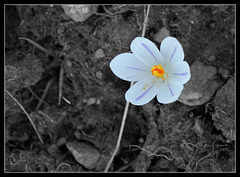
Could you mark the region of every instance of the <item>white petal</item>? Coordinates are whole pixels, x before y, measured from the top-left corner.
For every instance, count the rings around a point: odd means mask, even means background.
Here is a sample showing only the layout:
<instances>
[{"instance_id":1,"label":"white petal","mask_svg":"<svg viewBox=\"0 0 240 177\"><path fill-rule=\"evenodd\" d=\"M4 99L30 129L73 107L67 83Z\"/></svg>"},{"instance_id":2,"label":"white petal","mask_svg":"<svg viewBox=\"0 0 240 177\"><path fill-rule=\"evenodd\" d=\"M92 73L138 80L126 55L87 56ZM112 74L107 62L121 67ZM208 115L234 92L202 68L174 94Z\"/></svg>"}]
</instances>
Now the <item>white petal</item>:
<instances>
[{"instance_id":1,"label":"white petal","mask_svg":"<svg viewBox=\"0 0 240 177\"><path fill-rule=\"evenodd\" d=\"M184 58L184 54L183 49L181 45L177 39L173 37L166 37L162 42L160 47L160 51L165 61L168 61L173 63L176 62L183 61Z\"/></svg>"},{"instance_id":2,"label":"white petal","mask_svg":"<svg viewBox=\"0 0 240 177\"><path fill-rule=\"evenodd\" d=\"M160 91L157 95L157 98L158 102L165 104L171 103L177 100L181 93L183 89L183 85L181 84L182 85L170 83L165 83L160 86Z\"/></svg>"},{"instance_id":3,"label":"white petal","mask_svg":"<svg viewBox=\"0 0 240 177\"><path fill-rule=\"evenodd\" d=\"M189 81L189 80L191 76L190 72L190 68L187 62L186 61L182 61L182 62L173 63L172 66L172 73L170 77L170 79L169 77L171 83L180 84L184 84Z\"/></svg>"},{"instance_id":4,"label":"white petal","mask_svg":"<svg viewBox=\"0 0 240 177\"><path fill-rule=\"evenodd\" d=\"M151 76L151 68L150 68L145 65L135 56L131 53L124 53L117 55L110 63L110 67L114 74L120 78L127 81L138 81L148 76Z\"/></svg>"},{"instance_id":5,"label":"white petal","mask_svg":"<svg viewBox=\"0 0 240 177\"><path fill-rule=\"evenodd\" d=\"M132 42L130 46L131 50L135 56L145 64L150 67L152 67L155 65L163 64L164 62L163 58L159 50L154 43L149 40L146 38L140 37L136 37Z\"/></svg>"},{"instance_id":6,"label":"white petal","mask_svg":"<svg viewBox=\"0 0 240 177\"><path fill-rule=\"evenodd\" d=\"M134 105L143 105L149 102L156 96L159 91L159 79L153 76L149 76L151 77L143 78L145 79L139 81L131 87L129 89L126 93L125 96L126 100Z\"/></svg>"}]
</instances>

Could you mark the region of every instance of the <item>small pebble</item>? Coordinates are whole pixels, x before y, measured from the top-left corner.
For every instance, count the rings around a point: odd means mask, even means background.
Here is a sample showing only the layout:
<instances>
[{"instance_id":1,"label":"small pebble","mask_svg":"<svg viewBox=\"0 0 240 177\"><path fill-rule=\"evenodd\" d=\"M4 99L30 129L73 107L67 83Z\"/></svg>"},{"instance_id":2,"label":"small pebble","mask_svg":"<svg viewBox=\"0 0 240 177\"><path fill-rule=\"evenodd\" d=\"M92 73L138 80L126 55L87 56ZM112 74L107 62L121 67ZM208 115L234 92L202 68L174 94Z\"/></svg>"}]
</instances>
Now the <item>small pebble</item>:
<instances>
[{"instance_id":1,"label":"small pebble","mask_svg":"<svg viewBox=\"0 0 240 177\"><path fill-rule=\"evenodd\" d=\"M79 124L77 127L78 130L82 130L84 127L84 125L83 124Z\"/></svg>"},{"instance_id":2,"label":"small pebble","mask_svg":"<svg viewBox=\"0 0 240 177\"><path fill-rule=\"evenodd\" d=\"M139 138L138 142L139 140L139 143L144 143L144 139L143 138Z\"/></svg>"},{"instance_id":3,"label":"small pebble","mask_svg":"<svg viewBox=\"0 0 240 177\"><path fill-rule=\"evenodd\" d=\"M194 118L194 113L191 111L190 110L189 117L190 118Z\"/></svg>"},{"instance_id":4,"label":"small pebble","mask_svg":"<svg viewBox=\"0 0 240 177\"><path fill-rule=\"evenodd\" d=\"M210 23L209 27L211 28L209 29L213 29L212 30L216 28L216 24L217 23L214 22Z\"/></svg>"},{"instance_id":5,"label":"small pebble","mask_svg":"<svg viewBox=\"0 0 240 177\"><path fill-rule=\"evenodd\" d=\"M231 35L235 35L235 28L231 28L230 31Z\"/></svg>"},{"instance_id":6,"label":"small pebble","mask_svg":"<svg viewBox=\"0 0 240 177\"><path fill-rule=\"evenodd\" d=\"M88 99L87 105L90 105L95 104L96 100L96 98L92 97Z\"/></svg>"},{"instance_id":7,"label":"small pebble","mask_svg":"<svg viewBox=\"0 0 240 177\"><path fill-rule=\"evenodd\" d=\"M83 99L83 103L85 104L89 101L87 99Z\"/></svg>"},{"instance_id":8,"label":"small pebble","mask_svg":"<svg viewBox=\"0 0 240 177\"><path fill-rule=\"evenodd\" d=\"M53 144L49 146L47 150L51 155L55 155L58 149L58 147L54 144Z\"/></svg>"},{"instance_id":9,"label":"small pebble","mask_svg":"<svg viewBox=\"0 0 240 177\"><path fill-rule=\"evenodd\" d=\"M83 22L89 18L93 13L97 11L97 6L89 5L61 5L64 10L65 14L70 17L70 18L76 22Z\"/></svg>"},{"instance_id":10,"label":"small pebble","mask_svg":"<svg viewBox=\"0 0 240 177\"><path fill-rule=\"evenodd\" d=\"M100 98L99 100L98 98L96 103L98 106L101 102Z\"/></svg>"},{"instance_id":11,"label":"small pebble","mask_svg":"<svg viewBox=\"0 0 240 177\"><path fill-rule=\"evenodd\" d=\"M74 135L77 140L80 140L81 138L81 134L78 130L76 131L75 131Z\"/></svg>"},{"instance_id":12,"label":"small pebble","mask_svg":"<svg viewBox=\"0 0 240 177\"><path fill-rule=\"evenodd\" d=\"M210 62L214 62L216 58L214 55L210 55L208 58L209 63Z\"/></svg>"},{"instance_id":13,"label":"small pebble","mask_svg":"<svg viewBox=\"0 0 240 177\"><path fill-rule=\"evenodd\" d=\"M67 141L65 137L60 138L57 142L57 146L60 147L66 144Z\"/></svg>"},{"instance_id":14,"label":"small pebble","mask_svg":"<svg viewBox=\"0 0 240 177\"><path fill-rule=\"evenodd\" d=\"M170 34L169 30L168 30L164 27L160 29L153 37L155 41L161 43L163 39L169 36L170 36Z\"/></svg>"},{"instance_id":15,"label":"small pebble","mask_svg":"<svg viewBox=\"0 0 240 177\"><path fill-rule=\"evenodd\" d=\"M103 49L100 48L96 50L98 51L95 52L95 57L98 58L103 58L105 55Z\"/></svg>"},{"instance_id":16,"label":"small pebble","mask_svg":"<svg viewBox=\"0 0 240 177\"><path fill-rule=\"evenodd\" d=\"M66 60L66 63L68 67L71 67L72 66L72 62L70 60Z\"/></svg>"},{"instance_id":17,"label":"small pebble","mask_svg":"<svg viewBox=\"0 0 240 177\"><path fill-rule=\"evenodd\" d=\"M64 26L60 26L57 30L57 32L59 35L63 33L65 31L65 27Z\"/></svg>"},{"instance_id":18,"label":"small pebble","mask_svg":"<svg viewBox=\"0 0 240 177\"><path fill-rule=\"evenodd\" d=\"M78 142L74 141L76 142L68 142L66 145L68 149L72 154L78 163L82 165L86 168L90 170L95 168L98 160L99 160L100 156L100 152L94 147L90 144L82 142Z\"/></svg>"},{"instance_id":19,"label":"small pebble","mask_svg":"<svg viewBox=\"0 0 240 177\"><path fill-rule=\"evenodd\" d=\"M195 127L194 125L195 130L198 135L202 136L204 132L203 125L203 121L200 119L196 119L195 122Z\"/></svg>"},{"instance_id":20,"label":"small pebble","mask_svg":"<svg viewBox=\"0 0 240 177\"><path fill-rule=\"evenodd\" d=\"M97 71L96 73L96 77L101 80L103 77L103 75L101 71Z\"/></svg>"}]
</instances>

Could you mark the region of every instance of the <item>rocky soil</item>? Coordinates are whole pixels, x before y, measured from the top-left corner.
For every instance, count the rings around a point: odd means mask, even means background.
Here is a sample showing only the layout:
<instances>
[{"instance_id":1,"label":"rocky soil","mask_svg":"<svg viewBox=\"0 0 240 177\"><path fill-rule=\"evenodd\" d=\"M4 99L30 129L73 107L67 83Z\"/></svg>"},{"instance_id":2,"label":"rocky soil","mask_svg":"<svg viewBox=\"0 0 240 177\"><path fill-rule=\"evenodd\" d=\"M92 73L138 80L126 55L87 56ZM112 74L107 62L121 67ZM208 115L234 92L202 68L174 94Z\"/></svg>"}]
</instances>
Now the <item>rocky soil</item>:
<instances>
[{"instance_id":1,"label":"rocky soil","mask_svg":"<svg viewBox=\"0 0 240 177\"><path fill-rule=\"evenodd\" d=\"M63 7L59 5L5 5L5 117L4 131L5 139L5 172L103 172L114 150L117 140L125 104L124 94L131 84L116 77L109 68L110 61L118 54L130 51L130 43L136 36L141 36L146 8L142 5L115 5L73 6ZM159 47L162 40L169 35L177 38L182 45L185 53L185 59L191 67L191 79L185 86L179 100L171 104L165 105L158 103L156 99L143 106L130 106L119 152L114 159L110 172L235 172L235 87L235 15L236 7L232 5L152 5L150 11L145 37L151 40Z\"/></svg>"}]
</instances>

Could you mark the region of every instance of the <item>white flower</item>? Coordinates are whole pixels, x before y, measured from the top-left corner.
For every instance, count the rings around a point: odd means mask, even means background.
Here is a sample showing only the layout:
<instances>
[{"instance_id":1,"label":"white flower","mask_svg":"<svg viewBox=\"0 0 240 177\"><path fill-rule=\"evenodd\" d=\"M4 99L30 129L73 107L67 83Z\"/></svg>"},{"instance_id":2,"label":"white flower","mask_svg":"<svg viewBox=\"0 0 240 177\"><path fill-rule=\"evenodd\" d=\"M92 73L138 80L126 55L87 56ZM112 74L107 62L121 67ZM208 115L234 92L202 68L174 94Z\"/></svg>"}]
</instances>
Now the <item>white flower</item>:
<instances>
[{"instance_id":1,"label":"white flower","mask_svg":"<svg viewBox=\"0 0 240 177\"><path fill-rule=\"evenodd\" d=\"M120 78L127 81L138 81L133 86L129 88L125 95L126 100L134 105L143 105L149 102L157 95L157 100L161 103L166 104L171 103L177 100L181 93L183 89L183 85L190 79L190 69L188 63L185 61L183 61L184 57L184 53L181 45L176 38L172 37L168 37L163 40L160 47L160 52L154 43L147 39L142 37L136 37L132 42L130 46L132 53L123 53L116 56L110 63L110 67L114 74Z\"/></svg>"}]
</instances>

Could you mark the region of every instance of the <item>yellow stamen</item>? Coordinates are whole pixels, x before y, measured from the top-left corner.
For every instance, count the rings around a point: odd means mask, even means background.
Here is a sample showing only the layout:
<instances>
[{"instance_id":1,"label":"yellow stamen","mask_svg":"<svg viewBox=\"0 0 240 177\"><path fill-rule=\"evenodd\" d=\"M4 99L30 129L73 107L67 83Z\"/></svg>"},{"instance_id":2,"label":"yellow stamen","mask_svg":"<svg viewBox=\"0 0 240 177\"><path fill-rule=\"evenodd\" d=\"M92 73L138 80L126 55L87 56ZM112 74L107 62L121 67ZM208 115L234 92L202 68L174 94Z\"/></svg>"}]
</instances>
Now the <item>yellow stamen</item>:
<instances>
[{"instance_id":1,"label":"yellow stamen","mask_svg":"<svg viewBox=\"0 0 240 177\"><path fill-rule=\"evenodd\" d=\"M166 78L164 78L164 76L165 72L163 67L161 66L163 65L158 64L160 65L157 65L153 66L151 70L152 74L152 75L157 76L157 78L161 77L164 81Z\"/></svg>"}]
</instances>

